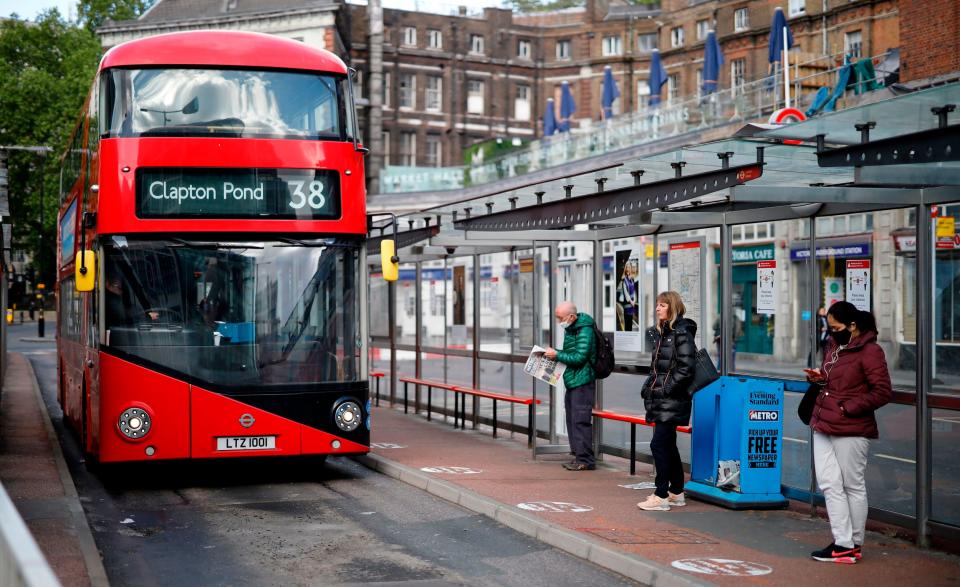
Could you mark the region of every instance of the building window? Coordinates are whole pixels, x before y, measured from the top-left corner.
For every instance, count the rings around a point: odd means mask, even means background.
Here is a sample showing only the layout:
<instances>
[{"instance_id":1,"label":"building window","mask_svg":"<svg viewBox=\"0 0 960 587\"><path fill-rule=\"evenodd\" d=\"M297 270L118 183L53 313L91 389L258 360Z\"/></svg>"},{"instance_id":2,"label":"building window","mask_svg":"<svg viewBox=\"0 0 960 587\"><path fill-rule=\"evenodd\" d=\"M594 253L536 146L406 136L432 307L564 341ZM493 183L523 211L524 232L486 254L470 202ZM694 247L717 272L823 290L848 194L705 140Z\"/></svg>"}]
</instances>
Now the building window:
<instances>
[{"instance_id":1,"label":"building window","mask_svg":"<svg viewBox=\"0 0 960 587\"><path fill-rule=\"evenodd\" d=\"M648 82L646 79L637 81L637 97L636 102L638 111L646 109L649 105L650 87Z\"/></svg>"},{"instance_id":2,"label":"building window","mask_svg":"<svg viewBox=\"0 0 960 587\"><path fill-rule=\"evenodd\" d=\"M675 48L684 46L684 31L683 27L676 27L671 30L671 46Z\"/></svg>"},{"instance_id":3,"label":"building window","mask_svg":"<svg viewBox=\"0 0 960 587\"><path fill-rule=\"evenodd\" d=\"M621 38L618 34L617 36L604 36L602 42L602 56L616 56L622 54L622 43Z\"/></svg>"},{"instance_id":4,"label":"building window","mask_svg":"<svg viewBox=\"0 0 960 587\"><path fill-rule=\"evenodd\" d=\"M844 52L852 59L858 59L862 58L862 35L860 30L846 33L844 39Z\"/></svg>"},{"instance_id":5,"label":"building window","mask_svg":"<svg viewBox=\"0 0 960 587\"><path fill-rule=\"evenodd\" d=\"M401 133L400 158L400 164L403 166L409 166L411 167L416 165L416 133L414 132L406 131Z\"/></svg>"},{"instance_id":6,"label":"building window","mask_svg":"<svg viewBox=\"0 0 960 587\"><path fill-rule=\"evenodd\" d=\"M696 33L698 41L706 39L709 29L709 20L699 20L696 24Z\"/></svg>"},{"instance_id":7,"label":"building window","mask_svg":"<svg viewBox=\"0 0 960 587\"><path fill-rule=\"evenodd\" d=\"M382 150L383 156L383 166L390 166L391 141L390 140L391 136L389 131L382 131L382 138L383 146Z\"/></svg>"},{"instance_id":8,"label":"building window","mask_svg":"<svg viewBox=\"0 0 960 587\"><path fill-rule=\"evenodd\" d=\"M676 101L679 97L680 89L680 76L677 72L676 74L669 74L667 82L667 99L668 103Z\"/></svg>"},{"instance_id":9,"label":"building window","mask_svg":"<svg viewBox=\"0 0 960 587\"><path fill-rule=\"evenodd\" d=\"M441 139L439 135L428 134L426 137L426 148L425 161L427 166L432 167L440 167L442 164Z\"/></svg>"},{"instance_id":10,"label":"building window","mask_svg":"<svg viewBox=\"0 0 960 587\"><path fill-rule=\"evenodd\" d=\"M382 100L384 108L389 108L391 105L391 72L384 72L383 77L383 87L382 85L383 95Z\"/></svg>"},{"instance_id":11,"label":"building window","mask_svg":"<svg viewBox=\"0 0 960 587\"><path fill-rule=\"evenodd\" d=\"M745 79L746 59L735 59L731 61L731 87L734 94L738 93L745 83Z\"/></svg>"},{"instance_id":12,"label":"building window","mask_svg":"<svg viewBox=\"0 0 960 587\"><path fill-rule=\"evenodd\" d=\"M479 80L468 80L467 112L470 114L484 114L484 82Z\"/></svg>"},{"instance_id":13,"label":"building window","mask_svg":"<svg viewBox=\"0 0 960 587\"><path fill-rule=\"evenodd\" d=\"M364 83L364 76L363 72L358 70L354 76L353 85L354 90L355 98L358 102L363 98L364 93L363 89Z\"/></svg>"},{"instance_id":14,"label":"building window","mask_svg":"<svg viewBox=\"0 0 960 587\"><path fill-rule=\"evenodd\" d=\"M642 54L652 52L653 49L658 47L657 33L644 33L637 36L637 52Z\"/></svg>"},{"instance_id":15,"label":"building window","mask_svg":"<svg viewBox=\"0 0 960 587\"><path fill-rule=\"evenodd\" d=\"M749 20L748 9L745 7L734 10L734 31L741 31L749 29Z\"/></svg>"},{"instance_id":16,"label":"building window","mask_svg":"<svg viewBox=\"0 0 960 587\"><path fill-rule=\"evenodd\" d=\"M470 34L470 53L477 54L484 54L484 36L476 34Z\"/></svg>"},{"instance_id":17,"label":"building window","mask_svg":"<svg viewBox=\"0 0 960 587\"><path fill-rule=\"evenodd\" d=\"M806 0L789 0L789 4L788 13L791 17L802 15L806 12Z\"/></svg>"},{"instance_id":18,"label":"building window","mask_svg":"<svg viewBox=\"0 0 960 587\"><path fill-rule=\"evenodd\" d=\"M532 54L532 43L528 40L518 40L517 57L521 59L530 59Z\"/></svg>"},{"instance_id":19,"label":"building window","mask_svg":"<svg viewBox=\"0 0 960 587\"><path fill-rule=\"evenodd\" d=\"M442 78L438 76L428 76L425 92L425 110L431 112L442 112Z\"/></svg>"},{"instance_id":20,"label":"building window","mask_svg":"<svg viewBox=\"0 0 960 587\"><path fill-rule=\"evenodd\" d=\"M530 87L526 85L517 85L514 112L514 118L517 120L526 121L530 120L531 111L530 104Z\"/></svg>"},{"instance_id":21,"label":"building window","mask_svg":"<svg viewBox=\"0 0 960 587\"><path fill-rule=\"evenodd\" d=\"M442 49L442 31L435 29L428 29L428 48L433 49Z\"/></svg>"},{"instance_id":22,"label":"building window","mask_svg":"<svg viewBox=\"0 0 960 587\"><path fill-rule=\"evenodd\" d=\"M402 34L403 34L402 41L402 45L407 46L415 47L417 43L417 31L415 27L403 27Z\"/></svg>"},{"instance_id":23,"label":"building window","mask_svg":"<svg viewBox=\"0 0 960 587\"><path fill-rule=\"evenodd\" d=\"M416 107L416 79L415 74L405 73L399 74L399 94L398 105L400 108L413 109Z\"/></svg>"},{"instance_id":24,"label":"building window","mask_svg":"<svg viewBox=\"0 0 960 587\"><path fill-rule=\"evenodd\" d=\"M571 40L558 40L556 43L556 58L559 60L569 60L571 57Z\"/></svg>"}]
</instances>

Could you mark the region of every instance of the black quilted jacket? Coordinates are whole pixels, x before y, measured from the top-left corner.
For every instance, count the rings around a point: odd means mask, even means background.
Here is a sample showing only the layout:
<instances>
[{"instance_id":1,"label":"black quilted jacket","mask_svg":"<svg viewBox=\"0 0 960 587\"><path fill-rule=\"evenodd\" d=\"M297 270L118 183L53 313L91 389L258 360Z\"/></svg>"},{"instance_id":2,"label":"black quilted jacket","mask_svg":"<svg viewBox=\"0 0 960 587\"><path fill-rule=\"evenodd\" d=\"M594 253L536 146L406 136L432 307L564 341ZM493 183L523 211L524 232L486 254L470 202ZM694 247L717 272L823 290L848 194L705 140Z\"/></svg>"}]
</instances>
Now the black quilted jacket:
<instances>
[{"instance_id":1,"label":"black quilted jacket","mask_svg":"<svg viewBox=\"0 0 960 587\"><path fill-rule=\"evenodd\" d=\"M692 397L688 390L693 378L696 350L695 340L697 325L693 320L682 317L676 321L672 330L665 323L662 334L652 327L647 333L653 343L654 350L651 365L651 372L642 389L647 421L674 424L679 426L689 424L692 402Z\"/></svg>"}]
</instances>

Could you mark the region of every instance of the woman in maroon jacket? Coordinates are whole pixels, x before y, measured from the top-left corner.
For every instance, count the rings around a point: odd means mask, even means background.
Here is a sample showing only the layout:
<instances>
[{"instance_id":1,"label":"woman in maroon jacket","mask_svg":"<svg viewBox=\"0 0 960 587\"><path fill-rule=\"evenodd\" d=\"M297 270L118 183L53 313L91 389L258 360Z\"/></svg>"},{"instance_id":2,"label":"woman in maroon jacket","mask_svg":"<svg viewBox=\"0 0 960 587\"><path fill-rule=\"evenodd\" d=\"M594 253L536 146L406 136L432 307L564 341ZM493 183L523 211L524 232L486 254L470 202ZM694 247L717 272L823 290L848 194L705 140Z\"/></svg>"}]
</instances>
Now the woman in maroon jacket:
<instances>
[{"instance_id":1,"label":"woman in maroon jacket","mask_svg":"<svg viewBox=\"0 0 960 587\"><path fill-rule=\"evenodd\" d=\"M810 425L813 430L813 450L818 484L824 495L834 541L826 548L810 553L818 561L853 564L860 560L868 508L866 492L865 473L870 439L879 438L874 411L889 402L892 396L892 387L883 349L877 344L877 331L874 317L870 312L860 311L853 304L844 301L832 305L827 314L828 330L832 340L828 343L821 369L806 369L808 381L822 386L814 407Z\"/></svg>"}]
</instances>

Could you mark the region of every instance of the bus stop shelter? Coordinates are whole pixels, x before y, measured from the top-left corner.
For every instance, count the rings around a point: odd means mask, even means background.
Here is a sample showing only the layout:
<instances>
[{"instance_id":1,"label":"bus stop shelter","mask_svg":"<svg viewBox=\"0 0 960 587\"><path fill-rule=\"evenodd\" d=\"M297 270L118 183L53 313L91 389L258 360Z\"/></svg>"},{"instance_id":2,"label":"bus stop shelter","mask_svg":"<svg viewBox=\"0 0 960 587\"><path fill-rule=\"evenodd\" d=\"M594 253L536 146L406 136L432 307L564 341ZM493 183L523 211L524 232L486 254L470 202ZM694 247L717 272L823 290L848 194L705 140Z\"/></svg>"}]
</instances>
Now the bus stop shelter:
<instances>
[{"instance_id":1,"label":"bus stop shelter","mask_svg":"<svg viewBox=\"0 0 960 587\"><path fill-rule=\"evenodd\" d=\"M818 365L822 327L818 311L843 298L875 314L894 384L894 402L878 412L881 439L873 443L867 475L871 518L915 530L919 543L960 537L960 441L960 242L955 219L960 216L960 129L954 107L960 100L960 84L920 91L781 128L746 127L733 138L676 149L574 176L419 211L400 218L401 279L393 284L371 281L371 365L389 374L388 396L397 398L397 376L408 375L544 400L536 418L537 453L565 452L561 390L535 381L521 370L531 347L561 344L552 311L558 300L571 299L614 339L617 372L598 383L597 408L643 415L639 392L651 358L644 331L651 326L656 293L670 288L680 292L698 329L698 343L716 358L723 373L782 379L788 390L785 409L782 489L790 498L820 500L812 472L810 430L792 416L806 386L801 368ZM620 422L597 421L594 436L601 454L626 455L631 447L627 427ZM478 423L520 431L526 415L503 405L496 413L475 403L468 410ZM618 291L627 274L637 283L637 312L625 313ZM649 431L637 447L648 454ZM686 463L690 446L680 446Z\"/></svg>"}]
</instances>

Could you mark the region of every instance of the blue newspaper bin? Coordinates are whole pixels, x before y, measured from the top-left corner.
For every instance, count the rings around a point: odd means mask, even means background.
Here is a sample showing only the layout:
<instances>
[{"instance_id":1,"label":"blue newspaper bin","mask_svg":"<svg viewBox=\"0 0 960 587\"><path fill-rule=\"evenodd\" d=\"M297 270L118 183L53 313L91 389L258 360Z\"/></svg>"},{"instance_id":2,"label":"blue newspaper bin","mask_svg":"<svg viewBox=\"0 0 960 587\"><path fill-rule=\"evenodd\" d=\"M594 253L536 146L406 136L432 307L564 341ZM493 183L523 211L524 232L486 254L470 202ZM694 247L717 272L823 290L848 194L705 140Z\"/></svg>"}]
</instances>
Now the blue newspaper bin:
<instances>
[{"instance_id":1,"label":"blue newspaper bin","mask_svg":"<svg viewBox=\"0 0 960 587\"><path fill-rule=\"evenodd\" d=\"M734 509L772 509L786 507L787 503L781 492L782 435L784 384L776 381L726 376L695 394L692 413L691 480L684 488L687 493L698 499ZM738 465L739 477L732 475Z\"/></svg>"}]
</instances>

